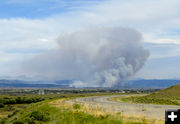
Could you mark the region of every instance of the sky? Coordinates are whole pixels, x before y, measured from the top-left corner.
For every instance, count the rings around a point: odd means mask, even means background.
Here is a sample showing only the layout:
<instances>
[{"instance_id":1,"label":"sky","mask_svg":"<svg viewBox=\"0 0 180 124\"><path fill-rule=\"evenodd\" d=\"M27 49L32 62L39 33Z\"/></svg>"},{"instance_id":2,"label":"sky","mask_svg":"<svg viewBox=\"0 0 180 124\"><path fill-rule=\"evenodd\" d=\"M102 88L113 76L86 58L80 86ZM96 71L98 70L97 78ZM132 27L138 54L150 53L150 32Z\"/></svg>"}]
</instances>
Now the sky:
<instances>
[{"instance_id":1,"label":"sky","mask_svg":"<svg viewBox=\"0 0 180 124\"><path fill-rule=\"evenodd\" d=\"M56 39L64 33L68 33L82 29L87 28L100 26L111 27L118 27L116 26L132 28L140 32L143 37L143 46L150 51L150 56L144 66L133 78L159 79L176 78L180 78L180 71L178 68L180 65L180 10L180 0L153 0L149 1L141 0L37 0L2 0L0 3L0 77L8 76L13 77L24 76L36 78L39 75L25 75L21 69L21 65L30 58L47 51L58 46L57 45Z\"/></svg>"}]
</instances>

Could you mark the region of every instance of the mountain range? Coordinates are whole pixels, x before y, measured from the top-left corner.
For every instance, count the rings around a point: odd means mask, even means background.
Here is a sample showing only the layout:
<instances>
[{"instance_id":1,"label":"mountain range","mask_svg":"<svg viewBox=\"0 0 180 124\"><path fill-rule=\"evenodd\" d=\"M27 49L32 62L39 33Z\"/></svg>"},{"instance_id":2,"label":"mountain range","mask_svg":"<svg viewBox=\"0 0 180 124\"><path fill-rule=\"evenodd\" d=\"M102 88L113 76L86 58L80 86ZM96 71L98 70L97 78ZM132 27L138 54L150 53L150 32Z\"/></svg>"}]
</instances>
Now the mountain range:
<instances>
[{"instance_id":1,"label":"mountain range","mask_svg":"<svg viewBox=\"0 0 180 124\"><path fill-rule=\"evenodd\" d=\"M0 79L0 88L71 88L70 85L71 85L73 81L71 80L63 80L49 81L45 81L41 80L39 81L34 81L16 80L4 79ZM134 89L141 88L150 89L148 88L157 89L165 88L179 83L180 83L180 79L138 79L134 80L131 80L127 81L120 86L118 87L121 89L125 88L125 89L129 88Z\"/></svg>"}]
</instances>

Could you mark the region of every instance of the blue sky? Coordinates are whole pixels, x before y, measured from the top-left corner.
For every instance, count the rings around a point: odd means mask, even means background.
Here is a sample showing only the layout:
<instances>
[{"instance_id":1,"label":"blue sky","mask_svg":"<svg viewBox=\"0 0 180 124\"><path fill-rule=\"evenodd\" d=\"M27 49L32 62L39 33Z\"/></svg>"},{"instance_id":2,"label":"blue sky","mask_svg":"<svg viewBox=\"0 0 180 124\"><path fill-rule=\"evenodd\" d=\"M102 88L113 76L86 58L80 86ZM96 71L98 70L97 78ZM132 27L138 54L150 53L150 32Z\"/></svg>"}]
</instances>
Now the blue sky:
<instances>
[{"instance_id":1,"label":"blue sky","mask_svg":"<svg viewBox=\"0 0 180 124\"><path fill-rule=\"evenodd\" d=\"M7 1L2 1L0 4L0 17L3 18L15 18L19 17L26 18L45 18L49 16L57 15L62 14L67 12L80 10L81 11L84 6L89 5L87 6L97 4L103 1L104 0L37 0L5 0Z\"/></svg>"},{"instance_id":2,"label":"blue sky","mask_svg":"<svg viewBox=\"0 0 180 124\"><path fill-rule=\"evenodd\" d=\"M2 0L0 3L0 66L0 76L15 76L24 75L20 68L22 63L32 57L55 47L56 47L56 40L63 32L71 32L77 30L94 26L120 26L133 28L141 32L144 38L143 40L143 44L151 53L150 57L143 69L134 77L147 78L180 78L180 72L176 67L180 66L180 19L180 2L177 0L153 0L149 1L139 0L125 0L127 1L119 0L37 0Z\"/></svg>"}]
</instances>

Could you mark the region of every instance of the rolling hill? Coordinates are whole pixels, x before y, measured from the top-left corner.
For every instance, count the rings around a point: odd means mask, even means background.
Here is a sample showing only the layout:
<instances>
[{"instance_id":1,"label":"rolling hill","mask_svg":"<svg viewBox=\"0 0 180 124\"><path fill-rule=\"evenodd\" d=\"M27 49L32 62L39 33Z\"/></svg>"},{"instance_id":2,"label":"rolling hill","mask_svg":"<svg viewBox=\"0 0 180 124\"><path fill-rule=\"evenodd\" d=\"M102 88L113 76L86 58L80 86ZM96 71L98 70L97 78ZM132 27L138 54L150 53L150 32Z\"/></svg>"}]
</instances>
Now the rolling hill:
<instances>
[{"instance_id":1,"label":"rolling hill","mask_svg":"<svg viewBox=\"0 0 180 124\"><path fill-rule=\"evenodd\" d=\"M175 84L177 85L174 85L170 87L159 91L155 93L149 95L149 97L159 98L170 99L176 100L180 100L180 84Z\"/></svg>"},{"instance_id":2,"label":"rolling hill","mask_svg":"<svg viewBox=\"0 0 180 124\"><path fill-rule=\"evenodd\" d=\"M137 96L125 97L121 98L117 97L113 99L115 100L111 99L114 101L121 101L133 103L137 103L154 104L158 104L175 105L179 105L180 107L180 84L175 84L177 85L174 85L165 89L161 90L151 94L144 96Z\"/></svg>"}]
</instances>

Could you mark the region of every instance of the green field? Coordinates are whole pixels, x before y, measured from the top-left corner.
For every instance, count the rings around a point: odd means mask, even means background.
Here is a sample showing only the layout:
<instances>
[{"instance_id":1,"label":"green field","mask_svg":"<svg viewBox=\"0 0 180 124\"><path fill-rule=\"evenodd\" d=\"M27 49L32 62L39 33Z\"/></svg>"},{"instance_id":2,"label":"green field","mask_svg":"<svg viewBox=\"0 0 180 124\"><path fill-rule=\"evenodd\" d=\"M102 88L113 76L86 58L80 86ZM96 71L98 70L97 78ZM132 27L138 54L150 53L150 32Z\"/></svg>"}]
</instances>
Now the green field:
<instances>
[{"instance_id":1,"label":"green field","mask_svg":"<svg viewBox=\"0 0 180 124\"><path fill-rule=\"evenodd\" d=\"M159 91L148 95L143 96L139 96L123 97L119 97L111 98L111 100L115 101L119 101L133 103L139 103L152 104L156 104L173 105L180 105L180 84L176 84L178 85L175 85L165 89Z\"/></svg>"}]
</instances>

